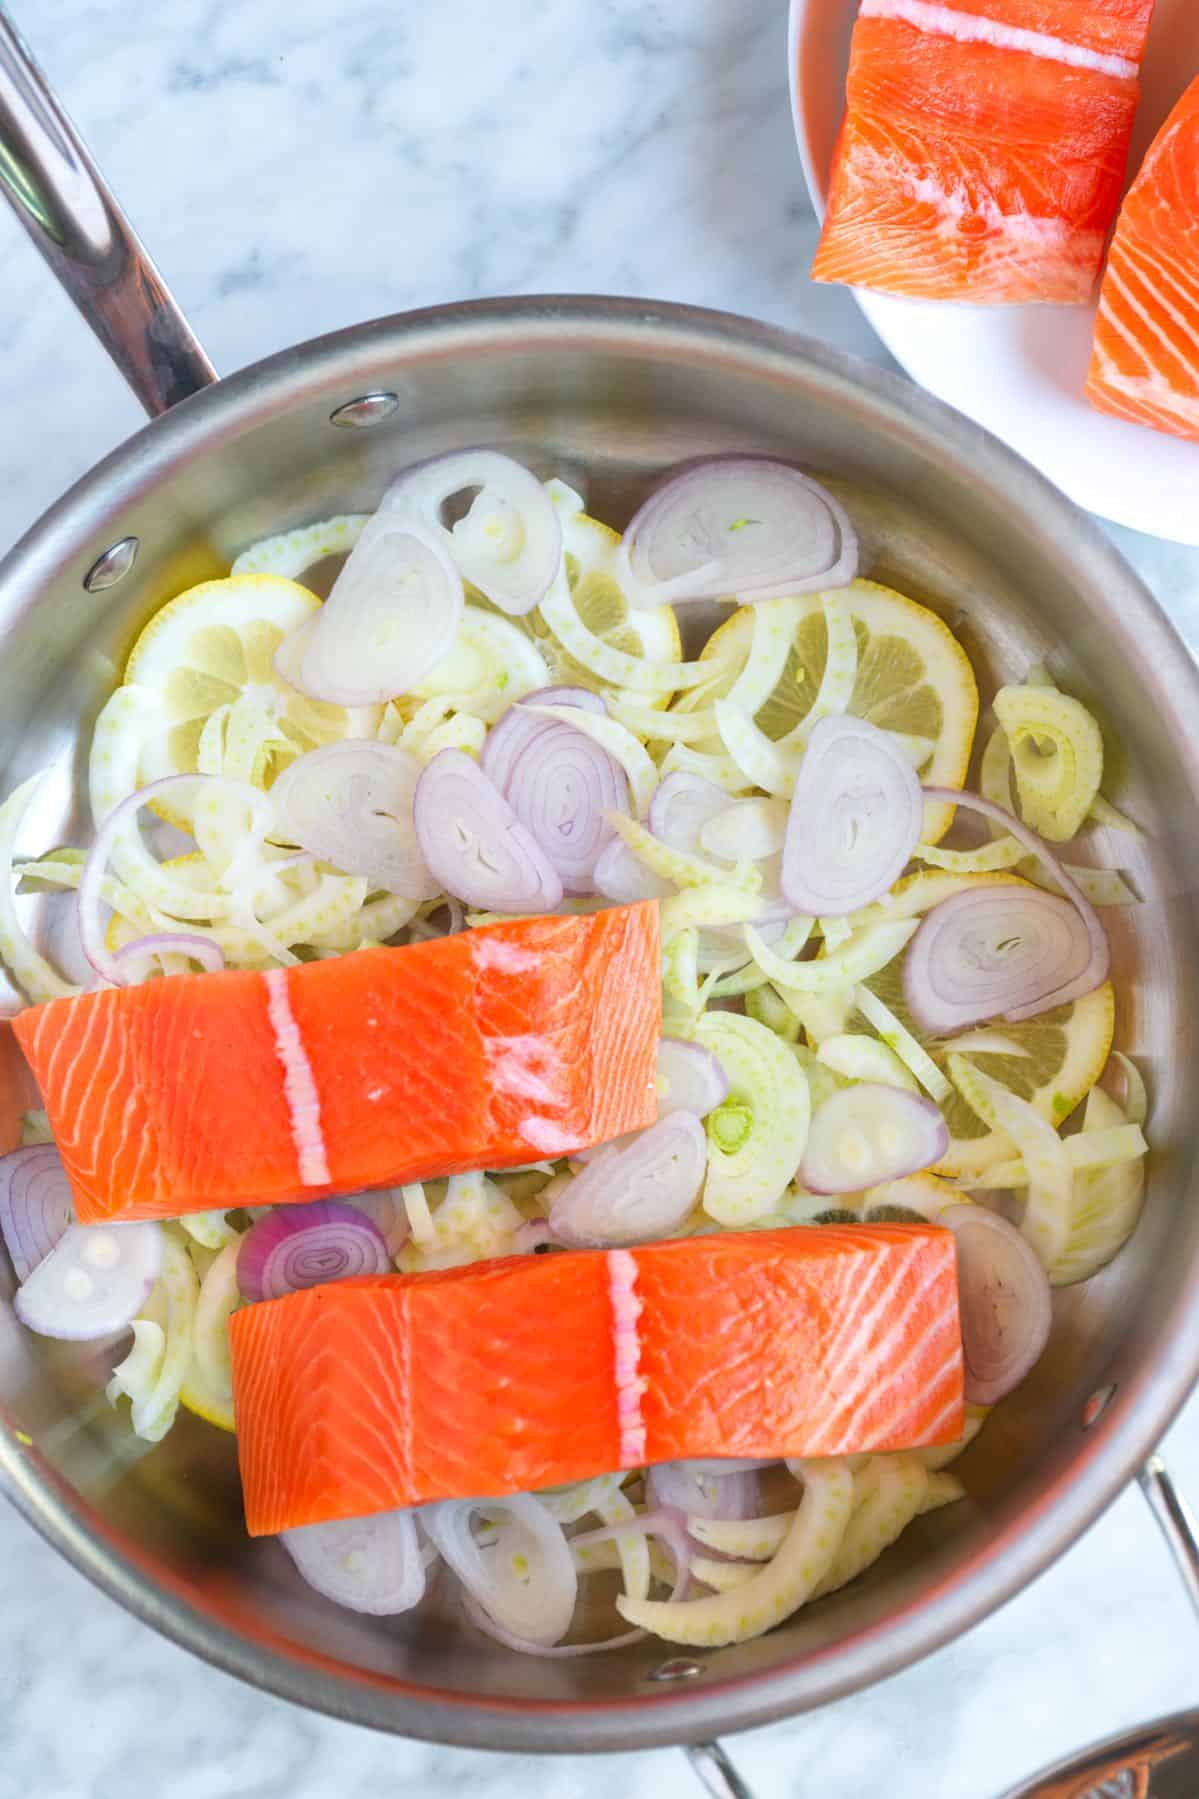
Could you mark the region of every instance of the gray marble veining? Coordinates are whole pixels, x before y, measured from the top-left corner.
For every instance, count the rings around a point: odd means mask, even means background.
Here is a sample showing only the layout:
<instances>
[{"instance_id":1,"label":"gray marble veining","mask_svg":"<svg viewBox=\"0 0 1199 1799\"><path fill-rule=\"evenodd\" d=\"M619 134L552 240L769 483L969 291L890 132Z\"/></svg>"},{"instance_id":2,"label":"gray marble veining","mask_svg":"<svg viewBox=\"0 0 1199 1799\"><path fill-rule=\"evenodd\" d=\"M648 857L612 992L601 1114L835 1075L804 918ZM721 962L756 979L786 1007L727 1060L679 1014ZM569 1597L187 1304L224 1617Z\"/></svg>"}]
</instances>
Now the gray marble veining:
<instances>
[{"instance_id":1,"label":"gray marble veining","mask_svg":"<svg viewBox=\"0 0 1199 1799\"><path fill-rule=\"evenodd\" d=\"M401 308L475 295L539 291L613 291L694 301L759 315L881 360L882 354L848 296L806 281L815 232L793 146L786 93L785 0L455 0L455 5L398 5L386 0L125 0L24 0L16 14L220 369L231 370L298 339ZM530 1763L388 1740L283 1706L195 1662L120 1612L0 1508L0 1799L124 1799L132 1792L182 1799L373 1799L390 1791L497 1799L687 1799L699 1789L678 1754ZM1196 1698L1195 1623L1137 1494L1126 1494L1064 1561L986 1625L905 1675L812 1717L739 1738L732 1750L762 1799L989 1799L1018 1777L1087 1740ZM134 404L6 214L0 217L0 545L8 545L69 482L141 422ZM1199 645L1199 553L1113 532L1193 643ZM1167 1443L1178 1476L1199 1496L1199 1404L1192 1404Z\"/></svg>"}]
</instances>

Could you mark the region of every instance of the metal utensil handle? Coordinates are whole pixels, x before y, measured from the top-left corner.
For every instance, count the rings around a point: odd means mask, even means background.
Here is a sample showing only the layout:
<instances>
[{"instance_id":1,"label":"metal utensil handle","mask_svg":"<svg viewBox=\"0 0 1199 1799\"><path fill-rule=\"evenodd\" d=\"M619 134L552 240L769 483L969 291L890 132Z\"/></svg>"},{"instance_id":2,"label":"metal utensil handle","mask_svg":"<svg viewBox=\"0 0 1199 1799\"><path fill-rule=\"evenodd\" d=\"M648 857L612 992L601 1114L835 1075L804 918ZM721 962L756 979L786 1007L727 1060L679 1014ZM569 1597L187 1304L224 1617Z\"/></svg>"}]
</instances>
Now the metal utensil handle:
<instances>
[{"instance_id":1,"label":"metal utensil handle","mask_svg":"<svg viewBox=\"0 0 1199 1799\"><path fill-rule=\"evenodd\" d=\"M155 416L218 378L179 308L7 14L0 11L0 185L17 217L148 413Z\"/></svg>"},{"instance_id":2,"label":"metal utensil handle","mask_svg":"<svg viewBox=\"0 0 1199 1799\"><path fill-rule=\"evenodd\" d=\"M1193 1606L1199 1612L1199 1525L1160 1457L1154 1454L1139 1473L1138 1481L1165 1539L1173 1554Z\"/></svg>"},{"instance_id":3,"label":"metal utensil handle","mask_svg":"<svg viewBox=\"0 0 1199 1799\"><path fill-rule=\"evenodd\" d=\"M707 1792L715 1799L754 1799L753 1793L736 1770L720 1742L712 1741L686 1747L685 1753Z\"/></svg>"}]
</instances>

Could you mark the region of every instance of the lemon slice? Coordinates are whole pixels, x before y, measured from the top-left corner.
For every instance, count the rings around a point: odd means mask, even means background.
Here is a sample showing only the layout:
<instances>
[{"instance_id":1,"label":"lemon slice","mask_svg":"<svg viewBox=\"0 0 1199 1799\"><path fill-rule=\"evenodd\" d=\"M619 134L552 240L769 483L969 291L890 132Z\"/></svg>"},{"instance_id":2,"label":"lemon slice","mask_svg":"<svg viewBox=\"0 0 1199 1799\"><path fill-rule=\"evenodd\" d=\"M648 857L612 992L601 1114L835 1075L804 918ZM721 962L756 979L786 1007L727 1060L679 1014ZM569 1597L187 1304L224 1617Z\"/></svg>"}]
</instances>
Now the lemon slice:
<instances>
[{"instance_id":1,"label":"lemon slice","mask_svg":"<svg viewBox=\"0 0 1199 1799\"><path fill-rule=\"evenodd\" d=\"M582 512L562 516L567 580L576 609L585 627L608 648L663 664L682 659L682 644L676 617L670 606L644 609L631 608L616 576L616 556L621 540L619 533ZM578 661L562 646L537 608L523 620L550 668L553 684L574 685L597 691L608 684ZM654 704L652 697L644 695L644 704Z\"/></svg>"},{"instance_id":2,"label":"lemon slice","mask_svg":"<svg viewBox=\"0 0 1199 1799\"><path fill-rule=\"evenodd\" d=\"M192 1324L190 1352L179 1398L184 1407L214 1426L231 1433L235 1431L227 1330L228 1319L241 1300L236 1273L241 1239L235 1234L213 1257L201 1283Z\"/></svg>"},{"instance_id":3,"label":"lemon slice","mask_svg":"<svg viewBox=\"0 0 1199 1799\"><path fill-rule=\"evenodd\" d=\"M920 768L921 781L929 785L961 786L967 773L978 712L978 689L968 656L938 615L890 588L858 579L842 595L852 619L857 642L857 671L847 711L885 730L932 742L932 753ZM781 674L754 716L756 724L772 742L781 739L806 717L820 690L827 657L828 629L820 595L811 593L795 601L801 615ZM753 634L753 609L743 608L726 620L708 641L699 659L720 662L711 682L692 689L677 700L675 710L692 712L727 697L749 657ZM925 841L937 842L950 825L949 808L927 808ZM696 747L716 750L722 746L716 741Z\"/></svg>"},{"instance_id":4,"label":"lemon slice","mask_svg":"<svg viewBox=\"0 0 1199 1799\"><path fill-rule=\"evenodd\" d=\"M1046 1120L1059 1127L1097 1082L1110 1054L1114 1022L1114 994L1109 982L1076 1001L1021 1022L997 1021L1000 1038L1022 1053L979 1050L970 1054L970 1063L1030 1104ZM1010 1155L1010 1143L1004 1135L990 1132L954 1090L941 1106L951 1135L948 1153L937 1165L937 1173L959 1178L986 1170ZM921 1038L904 1003L901 956L865 983L917 1038ZM936 1065L944 1067L950 1047L921 1037Z\"/></svg>"},{"instance_id":5,"label":"lemon slice","mask_svg":"<svg viewBox=\"0 0 1199 1799\"><path fill-rule=\"evenodd\" d=\"M248 744L246 765L235 772L265 788L286 765L307 750L349 737L373 736L382 713L378 707L347 709L309 700L276 675L272 660L283 638L319 608L318 598L296 582L271 574L249 573L204 583L173 598L155 614L134 645L125 670L125 681L156 695L162 708L163 726L142 744L139 782L198 770L202 733L217 715Z\"/></svg>"}]
</instances>

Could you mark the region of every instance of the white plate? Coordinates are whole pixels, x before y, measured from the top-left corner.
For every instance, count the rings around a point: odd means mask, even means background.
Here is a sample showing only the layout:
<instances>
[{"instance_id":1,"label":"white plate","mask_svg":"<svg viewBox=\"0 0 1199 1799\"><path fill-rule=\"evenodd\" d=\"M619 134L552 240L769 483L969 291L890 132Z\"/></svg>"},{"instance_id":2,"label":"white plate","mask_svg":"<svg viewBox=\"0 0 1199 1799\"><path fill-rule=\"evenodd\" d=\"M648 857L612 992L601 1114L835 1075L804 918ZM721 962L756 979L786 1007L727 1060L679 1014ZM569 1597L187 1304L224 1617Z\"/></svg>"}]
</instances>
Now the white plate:
<instances>
[{"instance_id":1,"label":"white plate","mask_svg":"<svg viewBox=\"0 0 1199 1799\"><path fill-rule=\"evenodd\" d=\"M913 300L855 290L857 302L889 350L915 380L990 430L1030 460L1079 504L1121 524L1187 544L1199 545L1199 446L1108 417L1092 409L1081 396L1093 328L1094 307L1033 306L989 307ZM850 36L858 0L791 0L789 53L794 123L807 182L817 211L823 214L833 147L843 111ZM1199 0L1157 0L1130 163L1130 177L1160 124L1199 67Z\"/></svg>"}]
</instances>

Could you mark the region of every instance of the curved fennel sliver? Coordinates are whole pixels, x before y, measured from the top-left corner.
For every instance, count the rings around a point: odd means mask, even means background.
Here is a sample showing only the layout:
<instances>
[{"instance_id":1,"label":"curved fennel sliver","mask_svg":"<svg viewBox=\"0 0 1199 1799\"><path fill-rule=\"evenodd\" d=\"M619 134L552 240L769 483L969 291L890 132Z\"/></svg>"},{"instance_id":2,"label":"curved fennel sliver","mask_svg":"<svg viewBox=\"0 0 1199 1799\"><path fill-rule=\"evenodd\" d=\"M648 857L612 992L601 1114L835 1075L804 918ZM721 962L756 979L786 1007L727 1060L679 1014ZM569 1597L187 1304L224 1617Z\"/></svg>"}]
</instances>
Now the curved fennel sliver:
<instances>
[{"instance_id":1,"label":"curved fennel sliver","mask_svg":"<svg viewBox=\"0 0 1199 1799\"><path fill-rule=\"evenodd\" d=\"M749 1640L781 1622L807 1602L832 1568L851 1516L854 1478L843 1461L833 1460L803 1463L804 1493L788 1533L774 1558L733 1591L685 1601L638 1601L622 1596L615 1602L624 1619L669 1641L690 1646L720 1646Z\"/></svg>"},{"instance_id":2,"label":"curved fennel sliver","mask_svg":"<svg viewBox=\"0 0 1199 1799\"><path fill-rule=\"evenodd\" d=\"M708 1118L709 1153L702 1205L708 1215L729 1228L750 1224L773 1208L791 1180L806 1147L811 1106L807 1078L788 1045L755 1020L725 1012L711 1012L698 1019L695 1040L718 1059L729 1083L729 1097ZM747 1128L735 1146L720 1148L719 1120L725 1108L736 1105Z\"/></svg>"},{"instance_id":3,"label":"curved fennel sliver","mask_svg":"<svg viewBox=\"0 0 1199 1799\"><path fill-rule=\"evenodd\" d=\"M1069 1154L1057 1131L1030 1105L960 1055L949 1056L949 1074L963 1099L990 1130L1006 1134L1016 1146L1029 1174L1028 1202L1020 1229L1036 1251L1046 1269L1053 1267L1068 1240L1073 1190L1073 1175Z\"/></svg>"},{"instance_id":4,"label":"curved fennel sliver","mask_svg":"<svg viewBox=\"0 0 1199 1799\"><path fill-rule=\"evenodd\" d=\"M33 947L18 918L15 904L13 858L15 840L33 797L51 771L44 770L23 783L0 807L0 957L24 994L34 1003L75 995L81 990L66 979Z\"/></svg>"},{"instance_id":5,"label":"curved fennel sliver","mask_svg":"<svg viewBox=\"0 0 1199 1799\"><path fill-rule=\"evenodd\" d=\"M828 1570L810 1596L817 1599L849 1583L884 1553L920 1511L927 1494L929 1473L919 1460L907 1455L873 1457L856 1481L856 1506Z\"/></svg>"}]
</instances>

